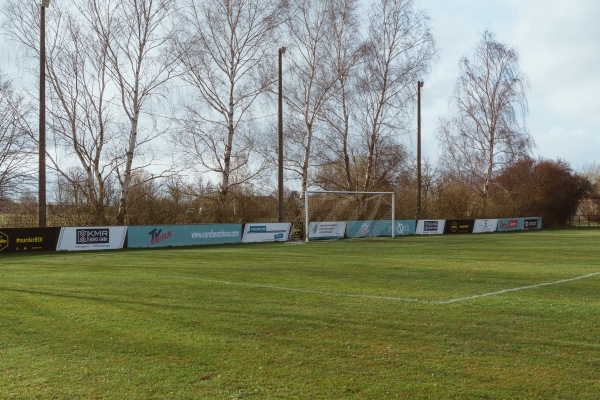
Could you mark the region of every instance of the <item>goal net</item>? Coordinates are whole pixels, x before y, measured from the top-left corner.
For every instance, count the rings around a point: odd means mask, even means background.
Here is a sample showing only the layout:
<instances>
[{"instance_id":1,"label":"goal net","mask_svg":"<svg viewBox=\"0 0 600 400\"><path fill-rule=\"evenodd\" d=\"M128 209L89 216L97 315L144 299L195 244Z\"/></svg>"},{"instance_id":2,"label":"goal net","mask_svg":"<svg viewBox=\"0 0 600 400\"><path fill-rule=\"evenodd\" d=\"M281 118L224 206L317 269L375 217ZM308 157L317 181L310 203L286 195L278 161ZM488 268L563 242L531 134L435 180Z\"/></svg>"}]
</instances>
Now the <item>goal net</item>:
<instances>
[{"instance_id":1,"label":"goal net","mask_svg":"<svg viewBox=\"0 0 600 400\"><path fill-rule=\"evenodd\" d=\"M395 229L391 229L395 224L395 192L336 191L329 191L307 190L305 194L305 215L306 241L313 239L327 239L342 238L347 233L348 237L383 236L395 237Z\"/></svg>"}]
</instances>

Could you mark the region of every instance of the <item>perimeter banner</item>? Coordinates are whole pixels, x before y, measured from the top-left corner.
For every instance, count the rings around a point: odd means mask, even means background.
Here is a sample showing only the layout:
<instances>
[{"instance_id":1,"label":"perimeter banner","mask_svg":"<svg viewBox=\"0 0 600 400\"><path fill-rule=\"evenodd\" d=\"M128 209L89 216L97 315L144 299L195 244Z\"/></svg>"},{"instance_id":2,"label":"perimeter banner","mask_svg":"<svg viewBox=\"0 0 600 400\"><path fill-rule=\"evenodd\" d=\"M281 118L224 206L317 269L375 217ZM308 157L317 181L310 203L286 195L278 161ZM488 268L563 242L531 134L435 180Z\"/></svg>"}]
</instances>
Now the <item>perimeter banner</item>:
<instances>
[{"instance_id":1,"label":"perimeter banner","mask_svg":"<svg viewBox=\"0 0 600 400\"><path fill-rule=\"evenodd\" d=\"M308 229L308 239L339 239L343 238L345 233L346 227L346 222L310 222Z\"/></svg>"},{"instance_id":2,"label":"perimeter banner","mask_svg":"<svg viewBox=\"0 0 600 400\"><path fill-rule=\"evenodd\" d=\"M291 223L245 223L242 240L243 243L260 242L287 241L290 231Z\"/></svg>"},{"instance_id":3,"label":"perimeter banner","mask_svg":"<svg viewBox=\"0 0 600 400\"><path fill-rule=\"evenodd\" d=\"M0 255L10 253L30 252L35 251L55 251L61 227L53 227L51 228L0 228Z\"/></svg>"},{"instance_id":4,"label":"perimeter banner","mask_svg":"<svg viewBox=\"0 0 600 400\"><path fill-rule=\"evenodd\" d=\"M178 246L186 246L241 243L242 239L242 224L204 224L200 225L170 225L130 226L128 229L128 248L148 248Z\"/></svg>"},{"instance_id":5,"label":"perimeter banner","mask_svg":"<svg viewBox=\"0 0 600 400\"><path fill-rule=\"evenodd\" d=\"M526 218L521 218L499 219L498 222L498 231L514 231L519 230L542 229L542 217L528 217Z\"/></svg>"},{"instance_id":6,"label":"perimeter banner","mask_svg":"<svg viewBox=\"0 0 600 400\"><path fill-rule=\"evenodd\" d=\"M498 219L477 219L474 224L473 233L488 233L495 232L497 228L498 224Z\"/></svg>"},{"instance_id":7,"label":"perimeter banner","mask_svg":"<svg viewBox=\"0 0 600 400\"><path fill-rule=\"evenodd\" d=\"M472 233L474 228L474 220L446 220L444 230L444 234L465 234Z\"/></svg>"},{"instance_id":8,"label":"perimeter banner","mask_svg":"<svg viewBox=\"0 0 600 400\"><path fill-rule=\"evenodd\" d=\"M530 217L528 218L521 218L519 222L521 227L521 223L522 225L524 230L535 229L541 229L542 227L542 218L540 217Z\"/></svg>"},{"instance_id":9,"label":"perimeter banner","mask_svg":"<svg viewBox=\"0 0 600 400\"><path fill-rule=\"evenodd\" d=\"M420 220L417 222L416 233L417 235L430 234L435 234L439 235L444 233L444 229L446 220Z\"/></svg>"},{"instance_id":10,"label":"perimeter banner","mask_svg":"<svg viewBox=\"0 0 600 400\"><path fill-rule=\"evenodd\" d=\"M127 232L127 227L123 226L113 226L109 227L65 227L61 228L56 250L60 251L112 250L123 248Z\"/></svg>"},{"instance_id":11,"label":"perimeter banner","mask_svg":"<svg viewBox=\"0 0 600 400\"><path fill-rule=\"evenodd\" d=\"M392 220L380 220L378 221L350 221L346 222L346 236L351 238L372 237L392 237ZM415 233L416 227L416 220L397 220L395 223L395 236L411 235Z\"/></svg>"}]
</instances>

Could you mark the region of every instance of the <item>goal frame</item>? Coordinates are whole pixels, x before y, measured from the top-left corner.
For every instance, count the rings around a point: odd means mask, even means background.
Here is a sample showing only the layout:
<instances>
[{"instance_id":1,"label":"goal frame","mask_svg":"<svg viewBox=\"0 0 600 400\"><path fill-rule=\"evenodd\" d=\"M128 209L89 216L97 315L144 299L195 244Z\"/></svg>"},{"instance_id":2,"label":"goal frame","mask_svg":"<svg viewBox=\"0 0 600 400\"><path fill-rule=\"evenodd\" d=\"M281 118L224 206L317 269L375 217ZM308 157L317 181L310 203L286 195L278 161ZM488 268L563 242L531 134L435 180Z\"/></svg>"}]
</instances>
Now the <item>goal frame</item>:
<instances>
[{"instance_id":1,"label":"goal frame","mask_svg":"<svg viewBox=\"0 0 600 400\"><path fill-rule=\"evenodd\" d=\"M317 190L307 190L304 192L305 204L305 240L308 244L309 240L308 236L309 216L309 194L360 194L383 195L391 195L392 199L391 204L392 238L395 238L395 192L380 192L358 191L339 191Z\"/></svg>"}]
</instances>

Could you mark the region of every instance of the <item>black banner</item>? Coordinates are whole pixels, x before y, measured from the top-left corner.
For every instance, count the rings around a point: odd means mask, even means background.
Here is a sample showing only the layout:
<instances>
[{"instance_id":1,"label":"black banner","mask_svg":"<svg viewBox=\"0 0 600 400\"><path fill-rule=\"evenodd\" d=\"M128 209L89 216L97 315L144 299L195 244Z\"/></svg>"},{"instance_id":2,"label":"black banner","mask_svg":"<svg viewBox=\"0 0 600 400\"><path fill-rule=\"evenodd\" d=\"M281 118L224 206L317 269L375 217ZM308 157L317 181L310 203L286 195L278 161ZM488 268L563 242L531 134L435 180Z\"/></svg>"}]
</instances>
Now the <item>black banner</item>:
<instances>
[{"instance_id":1,"label":"black banner","mask_svg":"<svg viewBox=\"0 0 600 400\"><path fill-rule=\"evenodd\" d=\"M524 229L538 229L538 219L536 218L534 219L525 219L524 222Z\"/></svg>"},{"instance_id":2,"label":"black banner","mask_svg":"<svg viewBox=\"0 0 600 400\"><path fill-rule=\"evenodd\" d=\"M459 234L472 233L474 225L475 220L446 220L444 230L444 234Z\"/></svg>"},{"instance_id":3,"label":"black banner","mask_svg":"<svg viewBox=\"0 0 600 400\"><path fill-rule=\"evenodd\" d=\"M0 228L0 254L37 251L55 251L57 244L61 228L57 227L51 228Z\"/></svg>"}]
</instances>

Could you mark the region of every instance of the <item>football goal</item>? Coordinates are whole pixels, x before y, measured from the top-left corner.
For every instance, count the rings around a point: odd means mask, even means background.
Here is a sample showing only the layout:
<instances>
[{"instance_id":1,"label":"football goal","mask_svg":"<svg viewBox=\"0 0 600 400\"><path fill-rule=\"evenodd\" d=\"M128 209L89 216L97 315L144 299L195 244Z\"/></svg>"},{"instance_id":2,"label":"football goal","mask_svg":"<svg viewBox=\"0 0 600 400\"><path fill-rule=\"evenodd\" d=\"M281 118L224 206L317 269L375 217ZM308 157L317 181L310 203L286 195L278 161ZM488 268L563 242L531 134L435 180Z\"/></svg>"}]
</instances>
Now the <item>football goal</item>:
<instances>
[{"instance_id":1,"label":"football goal","mask_svg":"<svg viewBox=\"0 0 600 400\"><path fill-rule=\"evenodd\" d=\"M390 222L389 234L395 238L395 229L390 228L395 226L395 192L339 191L306 190L305 195L305 217L306 241L309 241L312 232L313 237L326 238L344 237L344 232L340 231L346 228L346 222L350 221L359 222L363 221L362 230L369 230L372 221L386 221ZM328 229L332 236L328 237L324 229Z\"/></svg>"}]
</instances>

